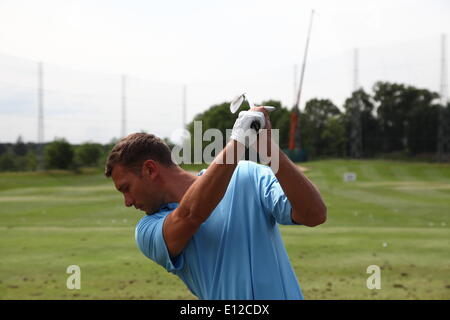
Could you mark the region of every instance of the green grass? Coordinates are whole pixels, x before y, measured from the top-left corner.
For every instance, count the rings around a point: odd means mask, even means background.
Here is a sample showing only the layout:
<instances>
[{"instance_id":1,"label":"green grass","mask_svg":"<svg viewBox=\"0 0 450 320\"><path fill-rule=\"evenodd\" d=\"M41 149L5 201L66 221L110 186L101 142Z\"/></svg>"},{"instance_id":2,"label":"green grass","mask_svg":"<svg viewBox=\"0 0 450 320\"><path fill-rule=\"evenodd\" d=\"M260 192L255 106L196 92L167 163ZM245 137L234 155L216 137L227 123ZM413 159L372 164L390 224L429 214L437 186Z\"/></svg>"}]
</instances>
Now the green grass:
<instances>
[{"instance_id":1,"label":"green grass","mask_svg":"<svg viewBox=\"0 0 450 320\"><path fill-rule=\"evenodd\" d=\"M307 175L319 188L328 207L328 219L325 224L315 228L288 226L281 227L287 250L306 299L450 299L450 165L388 161L368 161L326 160L306 163ZM143 256L134 243L134 226L142 215L136 210L123 207L123 198L115 190L111 181L104 178L100 172L90 171L80 175L63 172L41 173L0 173L0 299L195 299L179 279ZM66 289L66 268L73 264L81 266L81 290ZM369 265L378 265L381 269L381 290L369 290L366 286L367 275L366 270ZM343 182L343 172L357 172L357 182Z\"/></svg>"}]
</instances>

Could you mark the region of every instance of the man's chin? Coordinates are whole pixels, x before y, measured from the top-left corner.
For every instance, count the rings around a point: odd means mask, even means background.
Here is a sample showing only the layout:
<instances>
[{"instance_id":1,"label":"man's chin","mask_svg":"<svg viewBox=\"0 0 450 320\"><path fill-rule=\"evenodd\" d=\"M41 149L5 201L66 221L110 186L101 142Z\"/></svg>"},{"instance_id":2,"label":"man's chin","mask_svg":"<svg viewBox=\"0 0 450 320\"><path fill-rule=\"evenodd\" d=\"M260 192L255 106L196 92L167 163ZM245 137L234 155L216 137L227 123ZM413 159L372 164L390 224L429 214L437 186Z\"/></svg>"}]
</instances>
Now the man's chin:
<instances>
[{"instance_id":1,"label":"man's chin","mask_svg":"<svg viewBox=\"0 0 450 320\"><path fill-rule=\"evenodd\" d=\"M140 210L144 211L147 215L151 215L157 212L155 211L157 210L150 209L146 209L144 208Z\"/></svg>"}]
</instances>

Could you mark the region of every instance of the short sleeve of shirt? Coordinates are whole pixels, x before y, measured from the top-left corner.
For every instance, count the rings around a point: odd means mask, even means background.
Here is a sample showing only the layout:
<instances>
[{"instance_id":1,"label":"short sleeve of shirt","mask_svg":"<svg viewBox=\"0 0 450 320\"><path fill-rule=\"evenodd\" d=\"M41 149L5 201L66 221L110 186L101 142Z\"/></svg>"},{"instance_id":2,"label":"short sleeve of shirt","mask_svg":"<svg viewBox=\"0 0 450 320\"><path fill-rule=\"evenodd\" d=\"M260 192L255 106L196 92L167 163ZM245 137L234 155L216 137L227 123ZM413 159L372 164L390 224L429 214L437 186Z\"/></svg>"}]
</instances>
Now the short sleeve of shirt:
<instances>
[{"instance_id":1,"label":"short sleeve of shirt","mask_svg":"<svg viewBox=\"0 0 450 320\"><path fill-rule=\"evenodd\" d=\"M184 264L184 258L183 253L174 259L171 259L163 236L163 225L166 215L156 214L143 217L136 226L135 233L135 237L137 245L143 254L163 267L168 271L174 273L177 271L182 269Z\"/></svg>"},{"instance_id":2,"label":"short sleeve of shirt","mask_svg":"<svg viewBox=\"0 0 450 320\"><path fill-rule=\"evenodd\" d=\"M299 225L293 221L291 215L292 207L279 182L270 168L262 165L254 164L249 166L255 166L249 170L250 172L254 172L257 186L263 207L271 214L279 224L288 225Z\"/></svg>"}]
</instances>

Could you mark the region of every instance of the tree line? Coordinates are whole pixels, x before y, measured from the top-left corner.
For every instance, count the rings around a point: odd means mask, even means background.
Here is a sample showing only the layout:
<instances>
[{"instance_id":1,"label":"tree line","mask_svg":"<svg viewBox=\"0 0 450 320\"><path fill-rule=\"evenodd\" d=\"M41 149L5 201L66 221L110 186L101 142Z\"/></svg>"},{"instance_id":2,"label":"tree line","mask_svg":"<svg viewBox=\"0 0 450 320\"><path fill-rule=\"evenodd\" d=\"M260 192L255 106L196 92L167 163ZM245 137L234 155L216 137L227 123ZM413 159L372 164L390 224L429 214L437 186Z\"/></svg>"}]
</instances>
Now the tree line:
<instances>
[{"instance_id":1,"label":"tree line","mask_svg":"<svg viewBox=\"0 0 450 320\"><path fill-rule=\"evenodd\" d=\"M444 107L439 104L439 95L434 92L408 85L388 82L376 82L372 88L372 92L367 92L363 89L359 89L346 99L341 109L328 99L313 98L306 102L305 106L300 115L301 148L306 150L309 160L331 157L350 158L353 139L351 138L354 127L355 119L359 119L360 151L360 158L415 158L427 160L433 160L436 156L438 141L439 114L441 110L446 122L450 124L450 103ZM196 116L193 121L202 121L202 129L217 128L225 135L225 130L232 127L238 114L231 114L229 110L229 101L213 106L206 111ZM261 105L270 105L278 107L270 115L273 128L279 129L279 141L281 149L287 149L289 144L290 116L291 110L283 106L280 101L268 100L261 102ZM187 127L192 137L194 132L194 125L192 121ZM248 110L246 103L238 111Z\"/></svg>"},{"instance_id":2,"label":"tree line","mask_svg":"<svg viewBox=\"0 0 450 320\"><path fill-rule=\"evenodd\" d=\"M309 160L333 157L345 158L351 156L352 140L352 132L356 115L359 120L361 157L366 158L418 158L426 160L434 160L437 151L439 118L441 113L450 128L450 103L444 107L439 104L439 95L431 91L403 84L384 82L376 82L371 93L361 89L352 93L345 101L341 109L328 99L313 98L308 101L300 115L301 146L307 153ZM89 142L74 146L61 137L41 146L35 143L25 143L20 136L15 143L0 143L0 171L36 171L41 165L43 169L61 169L77 171L82 167L103 167L107 156L117 140L113 139L107 144ZM225 145L226 129L231 129L238 114L231 114L229 108L230 102L224 102L213 106L204 112L197 115L187 127L193 139L194 135L194 121L202 121L202 131L212 128L219 129L222 133ZM291 110L283 106L280 101L268 100L261 102L261 105L270 105L278 107L270 115L273 128L279 129L279 142L282 149L288 149ZM249 109L246 101L239 111ZM164 138L171 148L175 145L167 138ZM205 147L210 142L203 142ZM195 146L192 140L191 146Z\"/></svg>"},{"instance_id":3,"label":"tree line","mask_svg":"<svg viewBox=\"0 0 450 320\"><path fill-rule=\"evenodd\" d=\"M77 172L83 167L100 167L104 166L105 160L115 141L108 144L104 145L98 143L88 142L78 145L72 145L63 138L57 138L53 141L40 146L35 143L24 143L20 135L15 144L12 143L0 144L0 171L34 171L38 169L55 169L70 170Z\"/></svg>"},{"instance_id":4,"label":"tree line","mask_svg":"<svg viewBox=\"0 0 450 320\"><path fill-rule=\"evenodd\" d=\"M0 143L0 172L9 171L25 171L48 170L56 169L57 170L70 170L76 173L80 172L81 168L94 168L103 169L108 155L115 144L117 143L118 139L114 138L107 144L88 142L80 144L70 144L65 138L55 138L51 143L46 143L41 146L36 143L25 143L20 135L15 143ZM175 145L169 139L163 138L171 148Z\"/></svg>"}]
</instances>

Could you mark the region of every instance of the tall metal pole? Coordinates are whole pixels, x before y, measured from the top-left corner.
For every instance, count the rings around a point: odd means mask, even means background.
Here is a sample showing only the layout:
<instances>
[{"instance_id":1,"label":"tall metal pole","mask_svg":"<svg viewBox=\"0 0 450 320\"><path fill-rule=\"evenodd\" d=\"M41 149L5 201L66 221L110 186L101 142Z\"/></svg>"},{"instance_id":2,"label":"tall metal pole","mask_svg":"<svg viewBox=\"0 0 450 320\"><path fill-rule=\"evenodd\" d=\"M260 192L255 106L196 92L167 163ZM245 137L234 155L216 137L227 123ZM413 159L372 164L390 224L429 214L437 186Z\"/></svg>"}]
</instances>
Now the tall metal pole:
<instances>
[{"instance_id":1,"label":"tall metal pole","mask_svg":"<svg viewBox=\"0 0 450 320\"><path fill-rule=\"evenodd\" d=\"M126 135L126 76L124 75L123 74L121 78L122 96L122 118L121 133L121 137L125 137Z\"/></svg>"},{"instance_id":2,"label":"tall metal pole","mask_svg":"<svg viewBox=\"0 0 450 320\"><path fill-rule=\"evenodd\" d=\"M44 170L44 158L43 154L44 134L44 94L43 89L44 91L43 76L43 63L38 61L38 128L37 141L38 145L37 156L38 160L37 166L38 170Z\"/></svg>"},{"instance_id":3,"label":"tall metal pole","mask_svg":"<svg viewBox=\"0 0 450 320\"><path fill-rule=\"evenodd\" d=\"M450 161L450 111L448 105L448 93L447 70L446 47L446 36L444 33L441 37L441 66L440 89L440 104L439 113L438 136L438 146L437 155L438 161L445 162Z\"/></svg>"},{"instance_id":4,"label":"tall metal pole","mask_svg":"<svg viewBox=\"0 0 450 320\"><path fill-rule=\"evenodd\" d=\"M355 48L354 51L354 68L353 87L353 91L357 91L359 88L359 73L358 67L359 59L359 53L357 48Z\"/></svg>"},{"instance_id":5,"label":"tall metal pole","mask_svg":"<svg viewBox=\"0 0 450 320\"><path fill-rule=\"evenodd\" d=\"M312 10L310 20L309 26L307 39L304 53L304 57L302 67L300 80L297 97L295 105L295 107L299 109L300 111L300 101L302 88L305 70L308 50L310 37L312 26L314 11L315 10Z\"/></svg>"},{"instance_id":6,"label":"tall metal pole","mask_svg":"<svg viewBox=\"0 0 450 320\"><path fill-rule=\"evenodd\" d=\"M447 71L446 48L446 34L442 34L441 39L441 80L440 87L441 105L445 105L448 101L448 84Z\"/></svg>"},{"instance_id":7,"label":"tall metal pole","mask_svg":"<svg viewBox=\"0 0 450 320\"><path fill-rule=\"evenodd\" d=\"M300 116L300 104L301 94L306 66L307 56L309 46L310 34L311 34L313 18L314 14L314 10L312 10L310 20L308 31L307 39L304 53L304 57L302 67L300 79L297 96L293 111L291 115L290 139L289 144L289 149L292 150L298 149L300 151L302 150L301 141Z\"/></svg>"},{"instance_id":8,"label":"tall metal pole","mask_svg":"<svg viewBox=\"0 0 450 320\"><path fill-rule=\"evenodd\" d=\"M294 66L293 75L294 79L293 80L293 105L297 104L296 103L297 87L297 85L298 70L298 66L296 63Z\"/></svg>"},{"instance_id":9,"label":"tall metal pole","mask_svg":"<svg viewBox=\"0 0 450 320\"><path fill-rule=\"evenodd\" d=\"M304 57L302 67L300 81L297 93L297 97L294 101L293 111L291 112L290 121L289 146L289 150L293 152L295 150L302 151L301 143L300 120L300 101L303 82L306 65L307 56L312 25L314 10L312 10L310 20L308 31L307 39L304 53ZM295 156L293 156L295 161L299 159L295 159ZM295 92L294 95L295 98Z\"/></svg>"},{"instance_id":10,"label":"tall metal pole","mask_svg":"<svg viewBox=\"0 0 450 320\"><path fill-rule=\"evenodd\" d=\"M186 85L183 85L183 92L182 109L182 128L185 129L186 129L186 124L187 126L186 119L186 102L187 96L186 98L187 92Z\"/></svg>"},{"instance_id":11,"label":"tall metal pole","mask_svg":"<svg viewBox=\"0 0 450 320\"><path fill-rule=\"evenodd\" d=\"M350 144L350 156L353 158L360 158L362 155L362 136L361 113L361 103L360 98L357 92L359 88L359 65L358 67L359 60L358 53L358 49L354 49L354 71L353 84L352 103L353 105L351 111L351 121Z\"/></svg>"}]
</instances>

